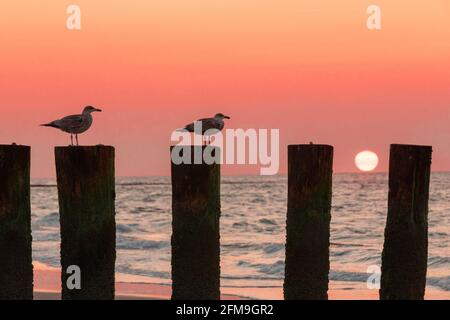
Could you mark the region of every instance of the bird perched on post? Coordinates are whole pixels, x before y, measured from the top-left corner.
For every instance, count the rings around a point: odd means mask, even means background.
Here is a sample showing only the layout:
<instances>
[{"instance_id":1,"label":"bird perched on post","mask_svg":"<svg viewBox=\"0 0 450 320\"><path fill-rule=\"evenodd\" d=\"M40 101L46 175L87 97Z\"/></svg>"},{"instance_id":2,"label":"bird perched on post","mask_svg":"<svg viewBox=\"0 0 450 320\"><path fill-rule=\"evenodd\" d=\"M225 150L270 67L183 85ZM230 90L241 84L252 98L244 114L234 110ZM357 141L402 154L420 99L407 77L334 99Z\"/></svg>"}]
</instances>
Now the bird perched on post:
<instances>
[{"instance_id":1,"label":"bird perched on post","mask_svg":"<svg viewBox=\"0 0 450 320\"><path fill-rule=\"evenodd\" d=\"M51 127L59 129L67 133L70 133L71 137L71 144L73 147L73 135L75 135L76 141L77 146L78 144L78 135L88 130L91 126L93 121L92 112L100 112L103 110L95 108L91 106L86 106L83 111L82 114L74 115L67 116L61 119L57 120L51 122L46 124L42 124L41 126Z\"/></svg>"},{"instance_id":2,"label":"bird perched on post","mask_svg":"<svg viewBox=\"0 0 450 320\"><path fill-rule=\"evenodd\" d=\"M200 119L195 122L189 124L184 127L181 131L185 130L189 132L192 132L196 134L200 134L204 136L206 132L207 137L208 136L212 135L220 131L224 128L225 122L224 124L224 119L230 119L230 117L226 116L225 115L221 113L217 113L213 118L206 118ZM201 132L197 132L195 126L196 122L201 124Z\"/></svg>"}]
</instances>

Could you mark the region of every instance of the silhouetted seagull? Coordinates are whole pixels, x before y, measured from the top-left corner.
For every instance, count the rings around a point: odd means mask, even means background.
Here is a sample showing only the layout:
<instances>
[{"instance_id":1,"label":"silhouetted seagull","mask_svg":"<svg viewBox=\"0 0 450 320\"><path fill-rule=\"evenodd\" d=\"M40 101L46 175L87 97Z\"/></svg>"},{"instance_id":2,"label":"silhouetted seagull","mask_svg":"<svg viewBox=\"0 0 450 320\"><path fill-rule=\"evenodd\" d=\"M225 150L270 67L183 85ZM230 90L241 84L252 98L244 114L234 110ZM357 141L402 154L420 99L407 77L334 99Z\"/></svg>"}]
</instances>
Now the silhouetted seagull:
<instances>
[{"instance_id":1,"label":"silhouetted seagull","mask_svg":"<svg viewBox=\"0 0 450 320\"><path fill-rule=\"evenodd\" d=\"M223 129L225 124L223 119L230 119L230 117L226 116L225 115L221 113L217 113L213 118L206 118L197 120L196 122L200 122L202 126L201 128L202 130L201 135L204 136L207 130L207 136L209 136L215 134ZM196 134L200 134L199 132L195 132L195 122L194 122L185 126L182 130L185 130L189 132L193 132Z\"/></svg>"},{"instance_id":2,"label":"silhouetted seagull","mask_svg":"<svg viewBox=\"0 0 450 320\"><path fill-rule=\"evenodd\" d=\"M42 124L41 126L53 127L61 130L67 133L70 133L71 137L71 144L73 147L73 135L75 135L76 141L77 146L78 144L78 135L88 130L92 124L93 120L91 113L94 112L100 112L103 110L95 108L91 106L86 106L81 114L77 115L71 115L58 120L56 120L46 124Z\"/></svg>"}]
</instances>

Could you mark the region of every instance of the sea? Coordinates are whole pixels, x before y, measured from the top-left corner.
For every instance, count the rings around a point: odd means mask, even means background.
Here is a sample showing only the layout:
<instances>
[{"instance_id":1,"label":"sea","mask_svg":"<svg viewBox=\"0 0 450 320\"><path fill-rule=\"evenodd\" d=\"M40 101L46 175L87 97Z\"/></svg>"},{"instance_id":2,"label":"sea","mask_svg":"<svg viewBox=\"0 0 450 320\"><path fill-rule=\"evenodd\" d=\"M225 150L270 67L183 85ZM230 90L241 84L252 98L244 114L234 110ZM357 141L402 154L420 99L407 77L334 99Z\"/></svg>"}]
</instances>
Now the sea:
<instances>
[{"instance_id":1,"label":"sea","mask_svg":"<svg viewBox=\"0 0 450 320\"><path fill-rule=\"evenodd\" d=\"M283 284L285 251L285 226L287 202L287 176L224 176L221 185L221 287L272 288L281 288ZM362 285L380 268L387 209L388 182L386 173L370 173L366 174L334 174L333 179L330 261L330 281L343 281ZM147 277L160 284L170 284L171 270L171 250L170 246L171 228L171 186L169 177L125 177L116 179L116 194L117 250L116 273ZM431 179L429 209L429 250L427 286L450 292L450 173L433 173ZM32 212L33 260L55 267L60 267L60 233L56 181L52 179L32 179Z\"/></svg>"}]
</instances>

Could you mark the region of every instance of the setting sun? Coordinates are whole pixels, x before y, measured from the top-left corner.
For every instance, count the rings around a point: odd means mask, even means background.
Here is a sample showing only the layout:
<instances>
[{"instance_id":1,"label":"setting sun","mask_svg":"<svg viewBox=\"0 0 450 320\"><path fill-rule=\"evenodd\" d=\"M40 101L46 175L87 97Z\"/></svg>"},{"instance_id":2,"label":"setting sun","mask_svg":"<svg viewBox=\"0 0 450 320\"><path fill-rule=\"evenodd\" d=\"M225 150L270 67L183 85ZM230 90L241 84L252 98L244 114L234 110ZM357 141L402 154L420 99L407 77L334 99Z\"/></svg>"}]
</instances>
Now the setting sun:
<instances>
[{"instance_id":1,"label":"setting sun","mask_svg":"<svg viewBox=\"0 0 450 320\"><path fill-rule=\"evenodd\" d=\"M361 151L356 155L355 160L355 164L359 170L367 172L372 171L377 167L379 160L377 154L371 151Z\"/></svg>"}]
</instances>

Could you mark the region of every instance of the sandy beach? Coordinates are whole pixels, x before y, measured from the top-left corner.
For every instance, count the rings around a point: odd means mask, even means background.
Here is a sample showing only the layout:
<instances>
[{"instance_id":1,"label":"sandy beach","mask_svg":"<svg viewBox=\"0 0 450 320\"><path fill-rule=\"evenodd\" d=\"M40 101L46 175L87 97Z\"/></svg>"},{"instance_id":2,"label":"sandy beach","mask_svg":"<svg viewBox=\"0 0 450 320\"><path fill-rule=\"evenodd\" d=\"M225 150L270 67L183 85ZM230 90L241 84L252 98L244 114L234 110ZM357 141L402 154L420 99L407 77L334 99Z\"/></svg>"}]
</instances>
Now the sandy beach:
<instances>
[{"instance_id":1,"label":"sandy beach","mask_svg":"<svg viewBox=\"0 0 450 320\"><path fill-rule=\"evenodd\" d=\"M116 274L116 300L163 300L170 299L171 293L171 288L170 283L164 284L151 282L161 281L160 279L122 274ZM34 300L58 300L61 298L60 293L60 269L48 266L39 262L34 262ZM330 281L329 300L378 300L378 290L370 290L366 288L364 283L349 282L341 281ZM250 287L226 287L221 288L222 300L246 300L250 299L273 300L283 300L283 293L281 287L258 288ZM427 300L446 300L450 299L450 292L448 292L433 288L427 288L426 297Z\"/></svg>"}]
</instances>

